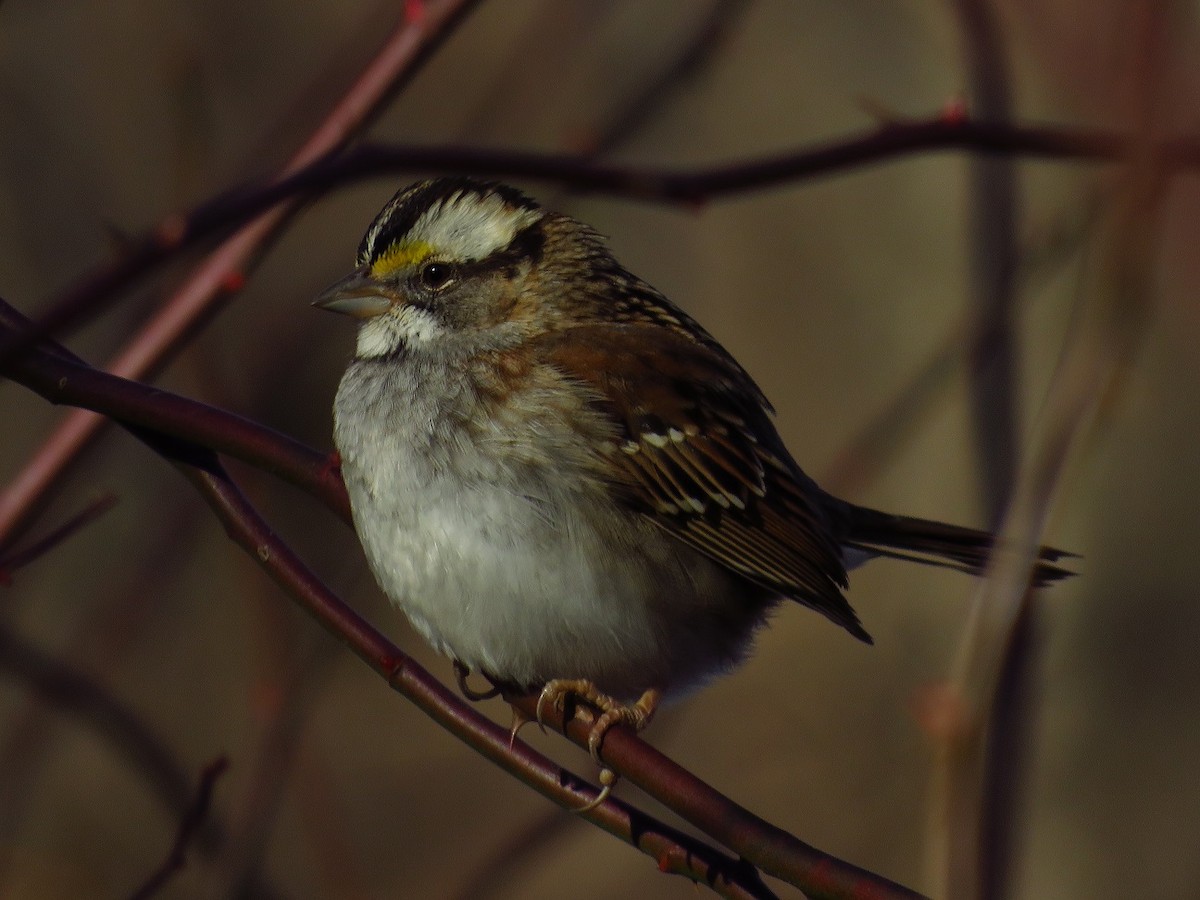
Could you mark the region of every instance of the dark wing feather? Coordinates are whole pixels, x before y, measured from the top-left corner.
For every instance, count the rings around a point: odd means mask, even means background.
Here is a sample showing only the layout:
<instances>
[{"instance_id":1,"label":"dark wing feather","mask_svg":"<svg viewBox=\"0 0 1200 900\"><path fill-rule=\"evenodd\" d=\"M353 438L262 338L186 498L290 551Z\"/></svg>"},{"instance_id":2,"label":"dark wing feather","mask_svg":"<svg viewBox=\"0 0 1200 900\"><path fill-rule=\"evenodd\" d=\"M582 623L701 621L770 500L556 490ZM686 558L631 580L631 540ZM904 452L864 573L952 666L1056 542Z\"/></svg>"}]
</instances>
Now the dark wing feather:
<instances>
[{"instance_id":1,"label":"dark wing feather","mask_svg":"<svg viewBox=\"0 0 1200 900\"><path fill-rule=\"evenodd\" d=\"M833 537L820 490L791 460L771 421L767 402L749 376L727 355L675 331L648 324L605 324L573 327L538 338L537 353L567 377L589 389L593 405L615 428L620 440L602 449L621 474L619 483L630 506L684 542L753 583L812 607L864 640L870 640L840 590L847 584L840 547Z\"/></svg>"}]
</instances>

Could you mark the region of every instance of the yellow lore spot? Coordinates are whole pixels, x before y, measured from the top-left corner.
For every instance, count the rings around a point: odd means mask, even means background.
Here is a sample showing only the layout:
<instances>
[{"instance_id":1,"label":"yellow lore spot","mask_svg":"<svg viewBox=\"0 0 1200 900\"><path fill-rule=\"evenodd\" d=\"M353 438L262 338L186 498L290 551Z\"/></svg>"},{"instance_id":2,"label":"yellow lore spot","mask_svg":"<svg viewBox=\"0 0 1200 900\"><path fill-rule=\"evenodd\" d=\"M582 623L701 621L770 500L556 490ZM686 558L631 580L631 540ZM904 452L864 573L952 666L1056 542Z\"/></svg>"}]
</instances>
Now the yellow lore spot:
<instances>
[{"instance_id":1,"label":"yellow lore spot","mask_svg":"<svg viewBox=\"0 0 1200 900\"><path fill-rule=\"evenodd\" d=\"M376 278L382 278L417 264L433 254L434 248L428 243L423 241L398 242L390 247L371 264L372 275Z\"/></svg>"}]
</instances>

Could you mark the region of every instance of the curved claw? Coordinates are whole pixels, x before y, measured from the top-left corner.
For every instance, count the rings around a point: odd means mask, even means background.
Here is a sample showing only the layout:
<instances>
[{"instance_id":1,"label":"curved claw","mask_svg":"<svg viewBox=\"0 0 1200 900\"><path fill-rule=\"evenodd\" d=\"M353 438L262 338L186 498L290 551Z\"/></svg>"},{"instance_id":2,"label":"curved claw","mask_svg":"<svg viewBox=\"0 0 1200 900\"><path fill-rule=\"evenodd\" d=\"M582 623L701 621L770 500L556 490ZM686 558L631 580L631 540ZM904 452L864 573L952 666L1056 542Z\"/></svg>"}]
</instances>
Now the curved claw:
<instances>
[{"instance_id":1,"label":"curved claw","mask_svg":"<svg viewBox=\"0 0 1200 900\"><path fill-rule=\"evenodd\" d=\"M453 664L457 685L461 693L468 699L474 702L484 701L498 696L502 691L494 684L488 689L484 691L476 691L467 684L466 680L470 673L470 669L456 659Z\"/></svg>"},{"instance_id":2,"label":"curved claw","mask_svg":"<svg viewBox=\"0 0 1200 900\"><path fill-rule=\"evenodd\" d=\"M544 711L544 706L548 701L552 707L558 702L558 698L554 694L552 690L554 682L550 682L545 685L539 696L535 713L537 726L545 733Z\"/></svg>"},{"instance_id":3,"label":"curved claw","mask_svg":"<svg viewBox=\"0 0 1200 900\"><path fill-rule=\"evenodd\" d=\"M509 749L512 749L521 728L530 721L515 705L512 709L512 721L510 731Z\"/></svg>"},{"instance_id":4,"label":"curved claw","mask_svg":"<svg viewBox=\"0 0 1200 900\"><path fill-rule=\"evenodd\" d=\"M543 713L546 704L565 712L566 708L566 698L574 696L603 710L617 702L603 694L589 681L582 679L553 679L545 684L539 696L536 711L538 724L545 731ZM564 719L564 730L567 723Z\"/></svg>"}]
</instances>

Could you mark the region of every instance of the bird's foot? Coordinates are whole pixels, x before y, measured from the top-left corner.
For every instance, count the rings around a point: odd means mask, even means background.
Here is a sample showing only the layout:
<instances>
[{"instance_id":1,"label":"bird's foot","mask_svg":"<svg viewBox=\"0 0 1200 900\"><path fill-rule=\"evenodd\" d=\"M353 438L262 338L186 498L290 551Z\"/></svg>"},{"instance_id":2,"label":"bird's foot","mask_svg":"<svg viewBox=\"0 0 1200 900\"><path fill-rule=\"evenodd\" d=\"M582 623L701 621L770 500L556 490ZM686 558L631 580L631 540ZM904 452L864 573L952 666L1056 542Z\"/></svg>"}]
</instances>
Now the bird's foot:
<instances>
[{"instance_id":1,"label":"bird's foot","mask_svg":"<svg viewBox=\"0 0 1200 900\"><path fill-rule=\"evenodd\" d=\"M600 780L601 790L597 797L574 812L583 813L595 808L606 800L617 780L617 774L601 761L599 754L605 736L615 725L624 724L639 732L649 724L661 699L661 690L649 689L633 704L625 704L600 691L592 682L584 679L554 679L544 686L537 704L537 722L543 725L543 713L548 706L565 711L572 700L585 702L599 711L589 730L588 747L593 759L601 765Z\"/></svg>"}]
</instances>

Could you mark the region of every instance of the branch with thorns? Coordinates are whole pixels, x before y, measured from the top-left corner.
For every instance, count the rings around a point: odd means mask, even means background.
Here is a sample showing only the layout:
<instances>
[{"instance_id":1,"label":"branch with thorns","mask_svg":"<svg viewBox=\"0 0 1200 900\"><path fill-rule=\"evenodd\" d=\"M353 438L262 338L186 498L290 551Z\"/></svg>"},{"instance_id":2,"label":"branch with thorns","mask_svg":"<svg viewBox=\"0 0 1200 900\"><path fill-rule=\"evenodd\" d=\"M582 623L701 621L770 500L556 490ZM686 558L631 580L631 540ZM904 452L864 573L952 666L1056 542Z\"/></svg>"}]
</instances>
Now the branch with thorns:
<instances>
[{"instance_id":1,"label":"branch with thorns","mask_svg":"<svg viewBox=\"0 0 1200 900\"><path fill-rule=\"evenodd\" d=\"M192 483L216 514L232 540L244 549L287 594L406 698L469 746L567 810L590 804L596 793L585 780L557 765L466 704L336 596L275 533L224 469L217 450L302 485L339 517L346 518L345 496L329 480L335 471L321 454L269 429L222 410L95 370L60 346L44 341L0 363L0 373L55 403L77 404L108 416L172 464ZM753 815L642 741L626 728L615 728L605 739L601 762L735 853L734 857L678 831L626 803L610 798L581 816L651 856L662 871L680 874L730 897L772 897L759 872L786 880L815 898L918 897L907 888L818 850ZM544 709L545 723L586 747L589 731L585 710L564 722L560 710ZM13 337L29 327L27 319L0 300L0 336ZM509 699L526 716L536 715L537 696Z\"/></svg>"}]
</instances>

